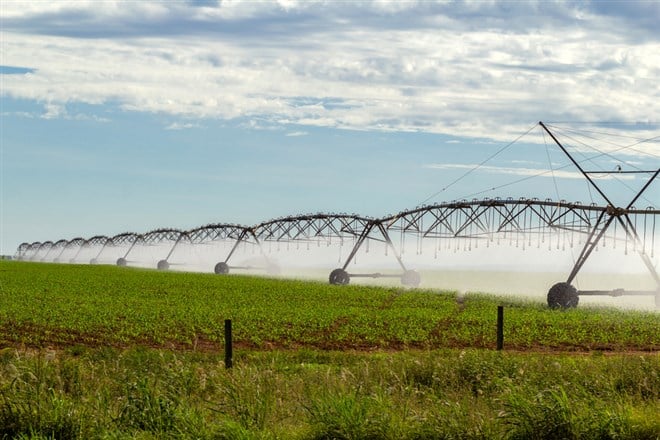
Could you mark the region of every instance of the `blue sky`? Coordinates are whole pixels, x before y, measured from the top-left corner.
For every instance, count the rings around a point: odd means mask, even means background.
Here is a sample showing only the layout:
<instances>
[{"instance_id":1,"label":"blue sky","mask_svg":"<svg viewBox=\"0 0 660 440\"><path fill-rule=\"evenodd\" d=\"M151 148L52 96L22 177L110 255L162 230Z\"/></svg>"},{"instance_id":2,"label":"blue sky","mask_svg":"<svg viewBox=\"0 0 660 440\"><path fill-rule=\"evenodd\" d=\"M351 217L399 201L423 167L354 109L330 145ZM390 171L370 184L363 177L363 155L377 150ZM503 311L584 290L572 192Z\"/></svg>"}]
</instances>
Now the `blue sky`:
<instances>
[{"instance_id":1,"label":"blue sky","mask_svg":"<svg viewBox=\"0 0 660 440\"><path fill-rule=\"evenodd\" d=\"M541 120L553 123L581 158L596 154L586 143L613 154L587 164L596 168L657 169L660 161L660 33L660 3L656 1L621 2L373 1L20 1L4 0L0 7L1 192L0 251L12 255L19 243L172 227L186 229L212 222L252 224L275 217L306 212L347 212L376 217L425 203L477 197L532 197L602 202L569 167L542 177L511 183L568 163L537 126L510 147L506 147ZM623 205L645 181L640 178L599 180ZM660 184L654 185L638 205L660 205ZM478 169L470 171L500 150L499 154ZM591 134L581 138L572 129Z\"/></svg>"}]
</instances>

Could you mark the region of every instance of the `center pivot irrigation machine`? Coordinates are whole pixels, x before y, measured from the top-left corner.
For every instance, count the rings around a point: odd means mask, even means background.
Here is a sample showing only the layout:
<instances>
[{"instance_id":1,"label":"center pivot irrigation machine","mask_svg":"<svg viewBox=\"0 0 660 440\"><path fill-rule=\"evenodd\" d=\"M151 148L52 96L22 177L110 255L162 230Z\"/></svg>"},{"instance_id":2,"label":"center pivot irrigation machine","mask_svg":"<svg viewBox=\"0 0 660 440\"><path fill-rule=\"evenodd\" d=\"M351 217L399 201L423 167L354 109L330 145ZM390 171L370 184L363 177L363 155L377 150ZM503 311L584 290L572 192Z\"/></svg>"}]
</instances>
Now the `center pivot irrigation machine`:
<instances>
[{"instance_id":1,"label":"center pivot irrigation machine","mask_svg":"<svg viewBox=\"0 0 660 440\"><path fill-rule=\"evenodd\" d=\"M604 201L603 205L523 198L473 199L426 205L381 218L364 217L353 214L312 214L284 217L250 226L231 224L211 224L184 231L173 229L158 229L144 234L124 233L112 237L96 236L86 240L81 238L20 244L14 257L20 260L35 261L75 262L88 261L92 264L111 261L122 267L137 262L140 257L132 257L138 248L152 248L158 255L157 269L166 271L175 262L177 250L185 245L197 249L217 243L223 243L223 249L212 248L210 258L216 258L215 274L227 274L233 270L264 270L271 274L279 274L279 267L271 256L281 252L299 252L312 248L338 248L340 265L329 273L329 283L346 286L352 278L398 278L404 286L419 286L421 279L420 273L408 267L404 261L405 248L414 247L417 257L430 250L435 259L444 251L470 250L504 243L521 249L546 246L559 249L575 246L581 250L566 280L552 285L547 295L548 306L555 308L577 307L580 295L655 295L656 306L660 308L660 277L653 262L660 211L652 207L637 210L634 206L650 189L660 173L660 169L646 170L641 169L623 170L619 165L612 171L584 169L583 163L591 161L592 157L579 161L565 147L544 123L538 124ZM656 289L647 291L617 289L605 290L577 290L572 283L594 251L607 242L613 247L637 252L655 282ZM618 175L640 174L649 178L623 207L617 206L594 179L610 173ZM369 254L370 248L381 248L386 256L392 254L399 270L379 272L349 272L350 265L356 263L359 250ZM251 263L231 264L237 253L245 253L248 248L255 256ZM348 254L342 258L342 248L350 248Z\"/></svg>"}]
</instances>

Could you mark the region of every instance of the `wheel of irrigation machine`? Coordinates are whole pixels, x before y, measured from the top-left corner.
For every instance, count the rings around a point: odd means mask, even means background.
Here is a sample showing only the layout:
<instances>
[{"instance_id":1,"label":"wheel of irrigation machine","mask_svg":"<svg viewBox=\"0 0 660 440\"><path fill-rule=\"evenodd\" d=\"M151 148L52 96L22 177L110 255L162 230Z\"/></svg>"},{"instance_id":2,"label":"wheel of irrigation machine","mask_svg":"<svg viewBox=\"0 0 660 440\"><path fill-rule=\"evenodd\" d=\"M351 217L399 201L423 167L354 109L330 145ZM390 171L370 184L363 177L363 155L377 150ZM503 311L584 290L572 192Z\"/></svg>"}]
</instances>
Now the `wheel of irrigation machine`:
<instances>
[{"instance_id":1,"label":"wheel of irrigation machine","mask_svg":"<svg viewBox=\"0 0 660 440\"><path fill-rule=\"evenodd\" d=\"M329 276L329 283L333 285L347 285L350 281L350 277L348 273L343 269L339 268L332 271Z\"/></svg>"},{"instance_id":2,"label":"wheel of irrigation machine","mask_svg":"<svg viewBox=\"0 0 660 440\"><path fill-rule=\"evenodd\" d=\"M419 273L414 270L406 270L401 277L401 281L402 285L412 287L418 287L421 282L421 277Z\"/></svg>"},{"instance_id":3,"label":"wheel of irrigation machine","mask_svg":"<svg viewBox=\"0 0 660 440\"><path fill-rule=\"evenodd\" d=\"M89 264L92 265L96 265L97 263L97 259L95 258L93 258L91 259Z\"/></svg>"},{"instance_id":4,"label":"wheel of irrigation machine","mask_svg":"<svg viewBox=\"0 0 660 440\"><path fill-rule=\"evenodd\" d=\"M549 291L547 297L548 306L553 309L560 308L572 308L577 307L579 300L579 296L575 287L568 283L564 282L559 282L552 286Z\"/></svg>"},{"instance_id":5,"label":"wheel of irrigation machine","mask_svg":"<svg viewBox=\"0 0 660 440\"><path fill-rule=\"evenodd\" d=\"M127 260L125 258L121 257L118 260L117 258L116 265L122 267L128 266L127 265Z\"/></svg>"},{"instance_id":6,"label":"wheel of irrigation machine","mask_svg":"<svg viewBox=\"0 0 660 440\"><path fill-rule=\"evenodd\" d=\"M657 292L656 290L655 299L655 304L656 310L660 310L660 288Z\"/></svg>"},{"instance_id":7,"label":"wheel of irrigation machine","mask_svg":"<svg viewBox=\"0 0 660 440\"><path fill-rule=\"evenodd\" d=\"M157 264L157 269L163 271L164 271L168 270L170 266L167 260L159 260Z\"/></svg>"},{"instance_id":8,"label":"wheel of irrigation machine","mask_svg":"<svg viewBox=\"0 0 660 440\"><path fill-rule=\"evenodd\" d=\"M214 269L214 273L216 274L220 274L224 275L229 273L229 267L227 263L223 262L220 262L215 265Z\"/></svg>"}]
</instances>

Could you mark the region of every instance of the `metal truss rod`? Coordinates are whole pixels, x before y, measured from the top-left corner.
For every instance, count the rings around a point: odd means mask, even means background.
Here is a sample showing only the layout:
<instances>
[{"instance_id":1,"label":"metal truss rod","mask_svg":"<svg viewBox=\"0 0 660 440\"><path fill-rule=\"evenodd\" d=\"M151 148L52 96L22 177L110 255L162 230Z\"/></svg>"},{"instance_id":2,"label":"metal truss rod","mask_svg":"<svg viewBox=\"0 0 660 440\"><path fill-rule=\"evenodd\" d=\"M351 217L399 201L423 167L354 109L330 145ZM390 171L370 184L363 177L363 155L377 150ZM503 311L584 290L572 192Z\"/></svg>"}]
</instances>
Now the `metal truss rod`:
<instances>
[{"instance_id":1,"label":"metal truss rod","mask_svg":"<svg viewBox=\"0 0 660 440\"><path fill-rule=\"evenodd\" d=\"M660 278L654 265L644 250L645 248L639 237L636 229L627 212L622 213L626 221L624 222L618 215L617 218L627 234L633 238L638 247L640 257L654 279L659 289L660 289ZM660 173L660 169L658 169L632 200L628 205L626 209L629 209L646 190Z\"/></svg>"},{"instance_id":2,"label":"metal truss rod","mask_svg":"<svg viewBox=\"0 0 660 440\"><path fill-rule=\"evenodd\" d=\"M224 261L227 264L229 260L234 253L237 249L239 245L244 239L248 233L248 229L245 229L241 234L234 244L232 248L227 256Z\"/></svg>"},{"instance_id":3,"label":"metal truss rod","mask_svg":"<svg viewBox=\"0 0 660 440\"><path fill-rule=\"evenodd\" d=\"M611 215L606 221L604 225L598 234L595 240L591 241L599 227L607 211L602 211L589 236L585 243L580 255L576 261L572 270L568 277L566 282L570 284L574 279L590 255L596 247L607 229L614 219Z\"/></svg>"},{"instance_id":4,"label":"metal truss rod","mask_svg":"<svg viewBox=\"0 0 660 440\"><path fill-rule=\"evenodd\" d=\"M165 260L169 260L169 259L175 250L182 239L185 238L189 239L188 235L184 233L181 233L173 245L166 257Z\"/></svg>"},{"instance_id":5,"label":"metal truss rod","mask_svg":"<svg viewBox=\"0 0 660 440\"><path fill-rule=\"evenodd\" d=\"M345 271L353 259L364 242L369 238L369 235L376 227L381 234L386 245L394 254L397 261L403 270L407 270L387 231L387 230L382 221L371 221L358 238L346 260L342 268ZM368 276L373 277L373 274L364 276Z\"/></svg>"},{"instance_id":6,"label":"metal truss rod","mask_svg":"<svg viewBox=\"0 0 660 440\"><path fill-rule=\"evenodd\" d=\"M626 209L615 208L611 201L589 176L590 172L585 171L543 123L539 123L588 181L608 203L608 205L601 215L590 237L590 240L604 214L607 213L610 217L592 244L588 239L582 253L569 276L569 284L582 266L584 262L612 222L616 218L624 230L628 237L635 241L640 250L639 252L642 259L659 287L660 287L660 277L650 259L644 251L644 247L637 233L636 229L627 212L652 183L660 172L660 169L656 170L653 175L628 204Z\"/></svg>"},{"instance_id":7,"label":"metal truss rod","mask_svg":"<svg viewBox=\"0 0 660 440\"><path fill-rule=\"evenodd\" d=\"M131 244L129 248L123 256L122 258L125 260L136 245L139 242L145 241L144 240L143 236L139 235L140 236L136 236L134 241Z\"/></svg>"},{"instance_id":8,"label":"metal truss rod","mask_svg":"<svg viewBox=\"0 0 660 440\"><path fill-rule=\"evenodd\" d=\"M585 178L597 191L609 205L613 206L613 204L610 200L595 182L591 178L589 175L579 164L553 134L545 125L541 120L539 123L541 126L549 135L558 146L577 168Z\"/></svg>"},{"instance_id":9,"label":"metal truss rod","mask_svg":"<svg viewBox=\"0 0 660 440\"><path fill-rule=\"evenodd\" d=\"M62 248L59 254L55 257L53 261L59 261L59 260L64 252L65 252L68 246L69 242L65 240L60 240L53 245L56 246L62 246Z\"/></svg>"},{"instance_id":10,"label":"metal truss rod","mask_svg":"<svg viewBox=\"0 0 660 440\"><path fill-rule=\"evenodd\" d=\"M22 242L18 247L14 255L13 254L13 258L19 260L23 260L25 256L25 254L29 248L29 244L26 242Z\"/></svg>"},{"instance_id":11,"label":"metal truss rod","mask_svg":"<svg viewBox=\"0 0 660 440\"><path fill-rule=\"evenodd\" d=\"M265 260L268 267L272 267L274 266L268 256L264 250L261 242L253 230L248 228L245 228L237 239L229 253L225 259L223 264L227 265L226 267L236 269L256 269L259 267L247 266L228 266L228 263L230 259L238 248L240 243L244 242L248 243L248 236L251 236L254 241L254 243L259 249L261 255Z\"/></svg>"},{"instance_id":12,"label":"metal truss rod","mask_svg":"<svg viewBox=\"0 0 660 440\"><path fill-rule=\"evenodd\" d=\"M644 250L644 246L640 239L638 234L635 228L628 215L624 215L625 222L621 218L617 216L617 219L621 225L624 229L627 235L635 242L638 249L638 253L642 260L654 279L659 289L660 289L660 278L655 267L653 263L649 257Z\"/></svg>"},{"instance_id":13,"label":"metal truss rod","mask_svg":"<svg viewBox=\"0 0 660 440\"><path fill-rule=\"evenodd\" d=\"M76 253L70 260L70 262L74 262L78 257L86 245L84 242L79 245L79 248Z\"/></svg>"},{"instance_id":14,"label":"metal truss rod","mask_svg":"<svg viewBox=\"0 0 660 440\"><path fill-rule=\"evenodd\" d=\"M647 182L640 190L637 194L628 205L626 209L630 209L638 199L643 194L656 178L660 173L660 169L656 170L652 176Z\"/></svg>"},{"instance_id":15,"label":"metal truss rod","mask_svg":"<svg viewBox=\"0 0 660 440\"><path fill-rule=\"evenodd\" d=\"M94 262L98 261L98 260L105 249L106 249L107 245L110 241L110 239L109 239L105 241L102 246L98 253L93 257L92 261Z\"/></svg>"},{"instance_id":16,"label":"metal truss rod","mask_svg":"<svg viewBox=\"0 0 660 440\"><path fill-rule=\"evenodd\" d=\"M399 253L394 246L392 241L387 231L382 222L378 222L377 224L380 231L384 238L387 245L392 251L400 266L404 272L407 270L403 262Z\"/></svg>"},{"instance_id":17,"label":"metal truss rod","mask_svg":"<svg viewBox=\"0 0 660 440\"><path fill-rule=\"evenodd\" d=\"M610 296L614 297L625 296L653 296L657 295L657 291L643 290L625 290L621 288L610 290L581 290L577 292L581 296Z\"/></svg>"},{"instance_id":18,"label":"metal truss rod","mask_svg":"<svg viewBox=\"0 0 660 440\"><path fill-rule=\"evenodd\" d=\"M358 238L350 253L341 269L345 271L364 241L365 241L369 234L376 224L375 222L371 222L362 232Z\"/></svg>"},{"instance_id":19,"label":"metal truss rod","mask_svg":"<svg viewBox=\"0 0 660 440\"><path fill-rule=\"evenodd\" d=\"M56 249L55 244L56 243L51 243L43 257L41 257L41 261L46 261L47 258L50 253L55 249Z\"/></svg>"}]
</instances>

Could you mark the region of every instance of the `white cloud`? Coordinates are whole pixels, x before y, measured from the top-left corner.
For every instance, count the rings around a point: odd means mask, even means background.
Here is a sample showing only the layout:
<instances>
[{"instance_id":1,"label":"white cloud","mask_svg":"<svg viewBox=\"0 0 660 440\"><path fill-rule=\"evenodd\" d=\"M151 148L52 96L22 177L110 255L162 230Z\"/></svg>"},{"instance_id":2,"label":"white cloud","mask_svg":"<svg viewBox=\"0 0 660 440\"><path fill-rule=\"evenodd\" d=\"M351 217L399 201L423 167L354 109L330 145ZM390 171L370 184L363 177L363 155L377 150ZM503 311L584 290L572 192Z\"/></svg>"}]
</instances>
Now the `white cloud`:
<instances>
[{"instance_id":1,"label":"white cloud","mask_svg":"<svg viewBox=\"0 0 660 440\"><path fill-rule=\"evenodd\" d=\"M7 117L12 117L10 116L30 119L35 119L33 118L38 117L40 116L29 112L25 112L21 111L22 112L2 112L1 111L0 116Z\"/></svg>"},{"instance_id":2,"label":"white cloud","mask_svg":"<svg viewBox=\"0 0 660 440\"><path fill-rule=\"evenodd\" d=\"M221 1L220 6L193 7L183 2L86 1L66 2L4 2L3 7L3 64L37 69L31 75L9 75L3 78L4 95L50 103L49 117L64 117L57 110L71 101L91 104L118 103L127 110L170 114L189 118L254 119L262 126L292 124L370 130L422 131L508 142L538 120L647 122L651 125L619 128L640 138L657 135L660 98L656 82L660 74L660 45L657 34L635 25L635 18L644 24L649 11L641 7L638 14L601 13L589 4L530 2L408 2L366 1L333 3L282 0L278 2ZM639 145L639 150L660 154L658 142Z\"/></svg>"},{"instance_id":3,"label":"white cloud","mask_svg":"<svg viewBox=\"0 0 660 440\"><path fill-rule=\"evenodd\" d=\"M199 128L200 126L199 124L195 123L186 123L174 122L165 127L166 130L182 130L186 129Z\"/></svg>"},{"instance_id":4,"label":"white cloud","mask_svg":"<svg viewBox=\"0 0 660 440\"><path fill-rule=\"evenodd\" d=\"M85 121L93 121L101 123L109 122L108 118L98 116L93 114L75 113L70 113L64 104L49 102L44 105L44 112L39 115L40 118L45 119L57 119ZM35 116L25 112L21 112L15 116L19 116L31 118Z\"/></svg>"},{"instance_id":5,"label":"white cloud","mask_svg":"<svg viewBox=\"0 0 660 440\"><path fill-rule=\"evenodd\" d=\"M68 118L68 114L64 105L51 103L47 103L44 107L45 107L45 112L40 116L45 119Z\"/></svg>"},{"instance_id":6,"label":"white cloud","mask_svg":"<svg viewBox=\"0 0 660 440\"><path fill-rule=\"evenodd\" d=\"M307 136L308 134L308 132L302 131L294 131L296 132L291 132L286 134L285 136L290 137L294 137Z\"/></svg>"}]
</instances>

